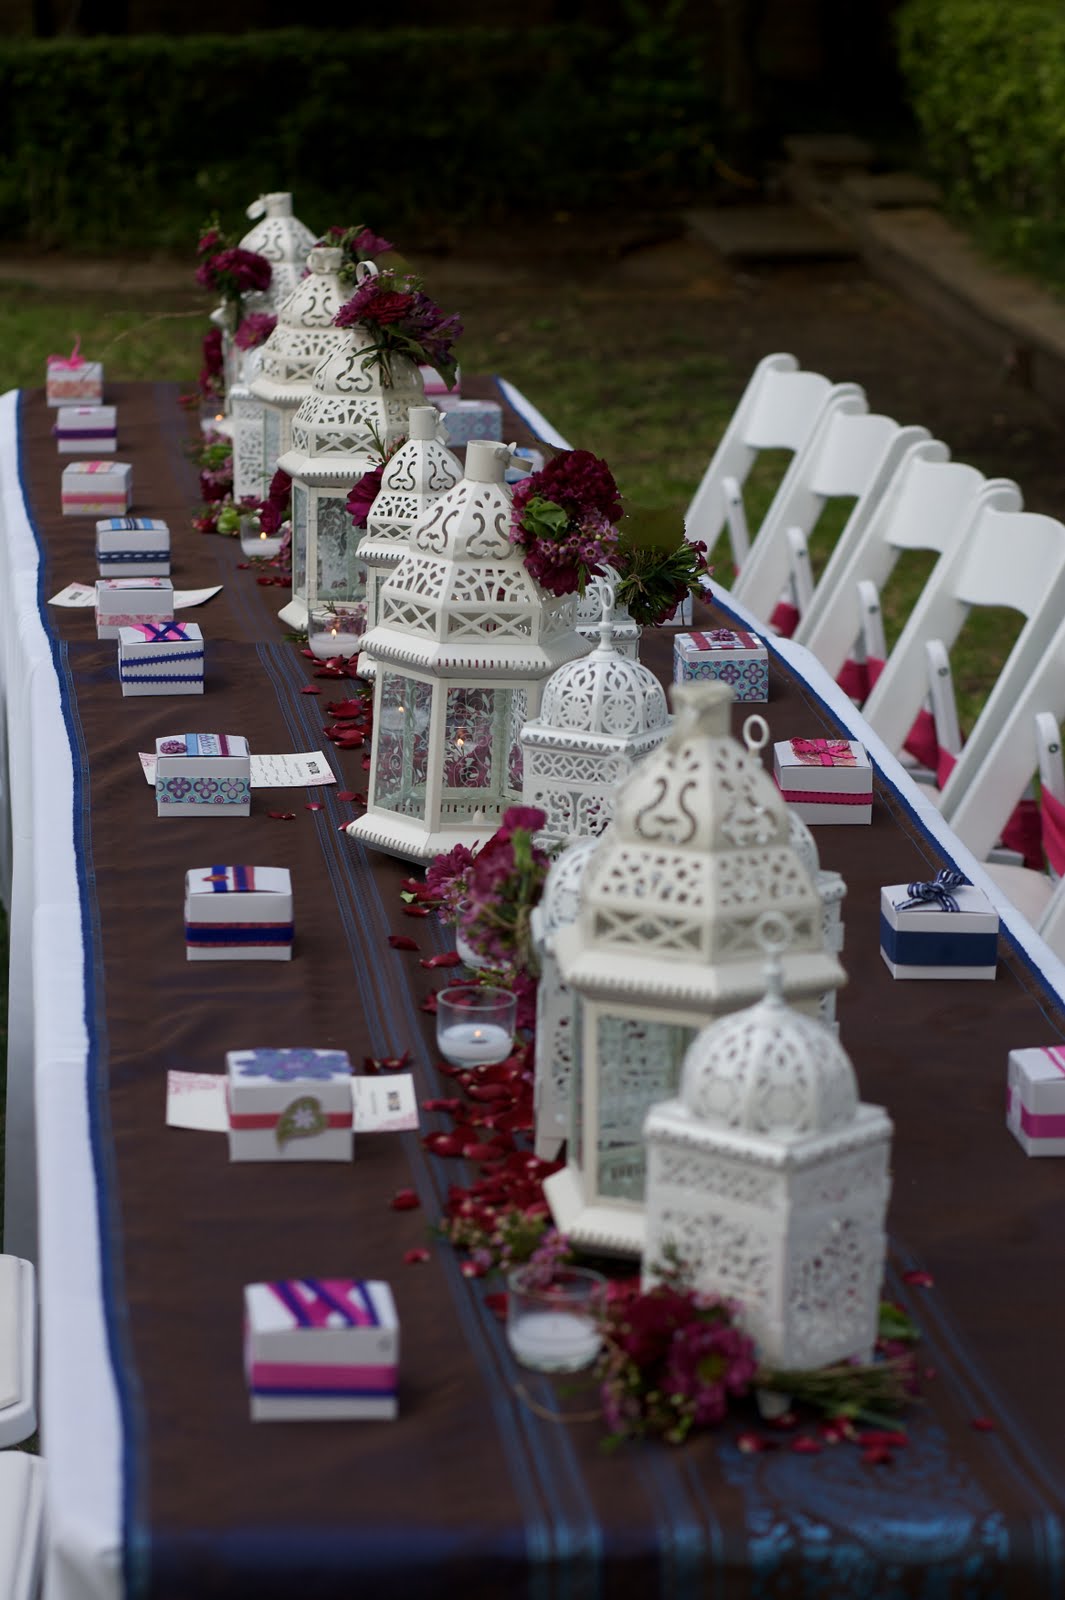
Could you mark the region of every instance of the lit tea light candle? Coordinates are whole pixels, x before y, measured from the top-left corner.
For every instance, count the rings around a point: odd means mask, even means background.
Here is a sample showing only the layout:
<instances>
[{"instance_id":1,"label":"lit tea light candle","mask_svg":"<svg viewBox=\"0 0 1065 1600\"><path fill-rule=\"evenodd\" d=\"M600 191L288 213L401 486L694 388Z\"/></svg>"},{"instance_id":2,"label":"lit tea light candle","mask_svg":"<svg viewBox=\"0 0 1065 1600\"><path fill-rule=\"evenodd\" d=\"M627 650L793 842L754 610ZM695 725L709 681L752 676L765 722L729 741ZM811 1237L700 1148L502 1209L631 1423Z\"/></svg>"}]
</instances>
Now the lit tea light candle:
<instances>
[{"instance_id":1,"label":"lit tea light candle","mask_svg":"<svg viewBox=\"0 0 1065 1600\"><path fill-rule=\"evenodd\" d=\"M441 991L437 997L437 1044L442 1055L453 1065L469 1066L488 1065L505 1060L512 1052L516 1012L516 997L507 991L486 985L458 985Z\"/></svg>"},{"instance_id":2,"label":"lit tea light candle","mask_svg":"<svg viewBox=\"0 0 1065 1600\"><path fill-rule=\"evenodd\" d=\"M511 1051L512 1034L497 1024L456 1024L438 1033L438 1047L447 1060L456 1065L492 1064L505 1060Z\"/></svg>"},{"instance_id":3,"label":"lit tea light candle","mask_svg":"<svg viewBox=\"0 0 1065 1600\"><path fill-rule=\"evenodd\" d=\"M279 553L283 541L280 535L275 536L266 534L259 526L256 518L241 518L240 540L242 552L250 559L272 559Z\"/></svg>"},{"instance_id":4,"label":"lit tea light candle","mask_svg":"<svg viewBox=\"0 0 1065 1600\"><path fill-rule=\"evenodd\" d=\"M316 659L325 660L340 657L347 659L359 652L362 630L357 625L358 620L352 613L338 609L312 610L308 627L308 644Z\"/></svg>"},{"instance_id":5,"label":"lit tea light candle","mask_svg":"<svg viewBox=\"0 0 1065 1600\"><path fill-rule=\"evenodd\" d=\"M559 1266L545 1280L543 1267L533 1263L513 1269L508 1276L507 1344L520 1364L535 1371L558 1373L575 1372L592 1364L602 1346L598 1319L604 1303L606 1283L601 1274L581 1267Z\"/></svg>"}]
</instances>

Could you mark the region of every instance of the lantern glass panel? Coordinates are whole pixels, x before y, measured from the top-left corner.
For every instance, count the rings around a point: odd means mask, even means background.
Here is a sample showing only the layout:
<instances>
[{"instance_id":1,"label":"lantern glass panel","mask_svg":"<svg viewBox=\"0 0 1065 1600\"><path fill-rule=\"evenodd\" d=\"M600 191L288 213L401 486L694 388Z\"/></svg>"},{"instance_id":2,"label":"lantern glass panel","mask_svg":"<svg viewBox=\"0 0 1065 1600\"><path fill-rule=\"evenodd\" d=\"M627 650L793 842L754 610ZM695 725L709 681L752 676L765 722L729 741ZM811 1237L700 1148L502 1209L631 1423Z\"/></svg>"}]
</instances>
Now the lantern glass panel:
<instances>
[{"instance_id":1,"label":"lantern glass panel","mask_svg":"<svg viewBox=\"0 0 1065 1600\"><path fill-rule=\"evenodd\" d=\"M281 453L281 439L280 418L278 413L271 405L263 405L263 447L264 473L267 484L276 469L278 459Z\"/></svg>"},{"instance_id":2,"label":"lantern glass panel","mask_svg":"<svg viewBox=\"0 0 1065 1600\"><path fill-rule=\"evenodd\" d=\"M645 1158L642 1130L649 1105L677 1094L683 1057L696 1032L694 1027L610 1014L599 1016L597 1025L598 1085L598 1192L605 1197L641 1202L644 1194Z\"/></svg>"},{"instance_id":3,"label":"lantern glass panel","mask_svg":"<svg viewBox=\"0 0 1065 1600\"><path fill-rule=\"evenodd\" d=\"M294 482L292 488L292 581L293 595L305 599L307 592L307 546L308 492L303 485Z\"/></svg>"},{"instance_id":4,"label":"lantern glass panel","mask_svg":"<svg viewBox=\"0 0 1065 1600\"><path fill-rule=\"evenodd\" d=\"M522 728L528 718L527 705L528 696L526 689L516 689L510 692L510 704L508 716L508 745L507 766L509 787L517 794L521 794L523 787L523 762L524 752L520 737Z\"/></svg>"},{"instance_id":5,"label":"lantern glass panel","mask_svg":"<svg viewBox=\"0 0 1065 1600\"><path fill-rule=\"evenodd\" d=\"M318 500L317 593L321 600L359 600L365 596L365 565L357 559L357 548L360 536L347 513L344 499L320 496Z\"/></svg>"},{"instance_id":6,"label":"lantern glass panel","mask_svg":"<svg viewBox=\"0 0 1065 1600\"><path fill-rule=\"evenodd\" d=\"M421 818L425 817L432 688L431 684L394 672L379 673L380 697L375 734L377 741L374 804L406 816Z\"/></svg>"},{"instance_id":7,"label":"lantern glass panel","mask_svg":"<svg viewBox=\"0 0 1065 1600\"><path fill-rule=\"evenodd\" d=\"M520 727L524 716L525 690L455 684L446 691L444 786L447 800L462 800L465 809L473 800L477 808L493 807L498 810L520 796L520 781L514 786L509 777L510 736L515 727Z\"/></svg>"}]
</instances>

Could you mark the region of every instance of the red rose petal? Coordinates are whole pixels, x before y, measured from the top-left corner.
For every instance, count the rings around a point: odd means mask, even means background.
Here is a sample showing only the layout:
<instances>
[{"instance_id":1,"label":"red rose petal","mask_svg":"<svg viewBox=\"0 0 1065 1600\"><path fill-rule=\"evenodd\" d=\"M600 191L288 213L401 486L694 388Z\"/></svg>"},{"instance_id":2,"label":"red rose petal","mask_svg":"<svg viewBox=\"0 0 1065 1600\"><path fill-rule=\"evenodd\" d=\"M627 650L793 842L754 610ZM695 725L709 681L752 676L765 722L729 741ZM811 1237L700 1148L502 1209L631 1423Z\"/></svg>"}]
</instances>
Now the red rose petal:
<instances>
[{"instance_id":1,"label":"red rose petal","mask_svg":"<svg viewBox=\"0 0 1065 1600\"><path fill-rule=\"evenodd\" d=\"M440 1111L452 1114L459 1109L461 1102L458 1097L434 1097L420 1101L421 1109L428 1111Z\"/></svg>"},{"instance_id":2,"label":"red rose petal","mask_svg":"<svg viewBox=\"0 0 1065 1600\"><path fill-rule=\"evenodd\" d=\"M431 915L432 911L432 907L421 905L408 905L403 908L405 915L416 918L425 918Z\"/></svg>"},{"instance_id":3,"label":"red rose petal","mask_svg":"<svg viewBox=\"0 0 1065 1600\"><path fill-rule=\"evenodd\" d=\"M388 935L388 943L394 949L406 951L416 951L420 948L417 943L412 937L403 935L393 934Z\"/></svg>"},{"instance_id":4,"label":"red rose petal","mask_svg":"<svg viewBox=\"0 0 1065 1600\"><path fill-rule=\"evenodd\" d=\"M429 1014L435 1015L437 1011L437 1001L436 992L433 991L426 995L419 1009Z\"/></svg>"},{"instance_id":5,"label":"red rose petal","mask_svg":"<svg viewBox=\"0 0 1065 1600\"><path fill-rule=\"evenodd\" d=\"M461 964L461 957L454 951L437 954L421 960L419 965L428 970L454 967Z\"/></svg>"},{"instance_id":6,"label":"red rose petal","mask_svg":"<svg viewBox=\"0 0 1065 1600\"><path fill-rule=\"evenodd\" d=\"M736 1444L741 1453L748 1454L760 1453L774 1447L773 1443L752 1432L744 1432L737 1437Z\"/></svg>"},{"instance_id":7,"label":"red rose petal","mask_svg":"<svg viewBox=\"0 0 1065 1600\"><path fill-rule=\"evenodd\" d=\"M430 1252L428 1248L424 1246L409 1248L404 1254L403 1258L404 1264L410 1265L419 1264L426 1262L430 1259Z\"/></svg>"},{"instance_id":8,"label":"red rose petal","mask_svg":"<svg viewBox=\"0 0 1065 1600\"><path fill-rule=\"evenodd\" d=\"M908 1284L924 1288L934 1288L934 1277L929 1271L913 1269L903 1273L903 1280Z\"/></svg>"},{"instance_id":9,"label":"red rose petal","mask_svg":"<svg viewBox=\"0 0 1065 1600\"><path fill-rule=\"evenodd\" d=\"M348 790L339 790L336 795L337 800L345 802L355 801L361 798L365 804L365 797L360 797L356 792Z\"/></svg>"},{"instance_id":10,"label":"red rose petal","mask_svg":"<svg viewBox=\"0 0 1065 1600\"><path fill-rule=\"evenodd\" d=\"M897 1430L864 1430L856 1435L856 1443L868 1448L885 1447L905 1447L908 1443L908 1435L904 1432Z\"/></svg>"},{"instance_id":11,"label":"red rose petal","mask_svg":"<svg viewBox=\"0 0 1065 1600\"><path fill-rule=\"evenodd\" d=\"M506 1291L494 1291L487 1293L484 1297L484 1303L487 1309L501 1320L506 1320L508 1308L508 1295Z\"/></svg>"},{"instance_id":12,"label":"red rose petal","mask_svg":"<svg viewBox=\"0 0 1065 1600\"><path fill-rule=\"evenodd\" d=\"M361 699L346 699L327 703L323 710L328 714L339 720L351 719L366 716L366 705Z\"/></svg>"},{"instance_id":13,"label":"red rose petal","mask_svg":"<svg viewBox=\"0 0 1065 1600\"><path fill-rule=\"evenodd\" d=\"M423 1141L424 1147L432 1154L444 1157L456 1157L463 1154L463 1141L454 1134L428 1134Z\"/></svg>"},{"instance_id":14,"label":"red rose petal","mask_svg":"<svg viewBox=\"0 0 1065 1600\"><path fill-rule=\"evenodd\" d=\"M993 1420L986 1416L982 1416L971 1419L971 1426L975 1431L984 1432L990 1432L995 1431L996 1426Z\"/></svg>"},{"instance_id":15,"label":"red rose petal","mask_svg":"<svg viewBox=\"0 0 1065 1600\"><path fill-rule=\"evenodd\" d=\"M402 1055L377 1059L377 1064L380 1070L391 1072L401 1071L410 1064L410 1051L405 1051Z\"/></svg>"},{"instance_id":16,"label":"red rose petal","mask_svg":"<svg viewBox=\"0 0 1065 1600\"><path fill-rule=\"evenodd\" d=\"M488 1265L470 1260L467 1260L462 1263L460 1270L463 1276L469 1279L479 1278L485 1276L488 1270Z\"/></svg>"},{"instance_id":17,"label":"red rose petal","mask_svg":"<svg viewBox=\"0 0 1065 1600\"><path fill-rule=\"evenodd\" d=\"M822 1446L819 1441L809 1436L804 1435L791 1440L790 1446L791 1452L803 1454L821 1454Z\"/></svg>"},{"instance_id":18,"label":"red rose petal","mask_svg":"<svg viewBox=\"0 0 1065 1600\"><path fill-rule=\"evenodd\" d=\"M313 685L305 685L300 691L301 694L310 695L321 695L321 689Z\"/></svg>"},{"instance_id":19,"label":"red rose petal","mask_svg":"<svg viewBox=\"0 0 1065 1600\"><path fill-rule=\"evenodd\" d=\"M391 1208L398 1211L412 1210L419 1208L421 1203L416 1191L410 1188L403 1188L396 1191L391 1200Z\"/></svg>"},{"instance_id":20,"label":"red rose petal","mask_svg":"<svg viewBox=\"0 0 1065 1600\"><path fill-rule=\"evenodd\" d=\"M271 819L288 821L296 819L296 813L292 812L268 811L267 816Z\"/></svg>"},{"instance_id":21,"label":"red rose petal","mask_svg":"<svg viewBox=\"0 0 1065 1600\"><path fill-rule=\"evenodd\" d=\"M470 1098L477 1101L487 1101L511 1098L511 1092L504 1083L473 1083L467 1091Z\"/></svg>"},{"instance_id":22,"label":"red rose petal","mask_svg":"<svg viewBox=\"0 0 1065 1600\"><path fill-rule=\"evenodd\" d=\"M309 648L302 648L299 653L303 656L309 659L315 659L313 651Z\"/></svg>"},{"instance_id":23,"label":"red rose petal","mask_svg":"<svg viewBox=\"0 0 1065 1600\"><path fill-rule=\"evenodd\" d=\"M474 1142L463 1147L462 1153L467 1159L477 1162L487 1162L499 1160L504 1153L495 1145L485 1142Z\"/></svg>"},{"instance_id":24,"label":"red rose petal","mask_svg":"<svg viewBox=\"0 0 1065 1600\"><path fill-rule=\"evenodd\" d=\"M305 804L305 809L312 812L317 812L323 809L321 802L309 802Z\"/></svg>"},{"instance_id":25,"label":"red rose petal","mask_svg":"<svg viewBox=\"0 0 1065 1600\"><path fill-rule=\"evenodd\" d=\"M894 1459L892 1450L885 1446L875 1446L863 1451L862 1456L862 1461L867 1464L874 1465L880 1465L892 1463Z\"/></svg>"}]
</instances>

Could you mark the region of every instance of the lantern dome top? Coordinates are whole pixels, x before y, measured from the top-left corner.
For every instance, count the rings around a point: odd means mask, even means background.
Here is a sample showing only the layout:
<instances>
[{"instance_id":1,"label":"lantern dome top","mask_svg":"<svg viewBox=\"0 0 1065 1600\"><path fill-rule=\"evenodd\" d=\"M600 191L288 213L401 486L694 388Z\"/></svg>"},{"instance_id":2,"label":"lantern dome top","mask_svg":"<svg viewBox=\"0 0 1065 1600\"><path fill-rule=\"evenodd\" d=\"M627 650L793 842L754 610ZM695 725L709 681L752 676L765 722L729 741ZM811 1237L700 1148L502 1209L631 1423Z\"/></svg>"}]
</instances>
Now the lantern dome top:
<instances>
[{"instance_id":1,"label":"lantern dome top","mask_svg":"<svg viewBox=\"0 0 1065 1600\"><path fill-rule=\"evenodd\" d=\"M754 1005L713 1022L698 1035L687 1051L682 1070L680 1101L694 1119L721 1129L783 1141L838 1132L854 1121L858 1111L858 1092L853 1066L830 1026L789 1006L782 995L782 965L777 957L766 965L767 994Z\"/></svg>"},{"instance_id":2,"label":"lantern dome top","mask_svg":"<svg viewBox=\"0 0 1065 1600\"><path fill-rule=\"evenodd\" d=\"M599 592L602 615L598 626L599 642L591 654L567 663L550 678L544 688L539 720L541 729L552 728L564 734L586 734L598 739L627 740L668 727L669 717L665 693L652 672L638 661L622 655L616 647L611 617L613 593L608 584Z\"/></svg>"},{"instance_id":3,"label":"lantern dome top","mask_svg":"<svg viewBox=\"0 0 1065 1600\"><path fill-rule=\"evenodd\" d=\"M248 296L248 309L260 311L274 311L291 292L300 279L308 252L316 241L310 230L292 214L292 195L288 192L276 192L262 196L248 208L248 216L255 224L240 241L240 248L259 254L271 263L272 277L269 289L263 293Z\"/></svg>"},{"instance_id":4,"label":"lantern dome top","mask_svg":"<svg viewBox=\"0 0 1065 1600\"><path fill-rule=\"evenodd\" d=\"M558 855L548 871L540 903L536 909L540 912L539 929L542 939L546 941L561 927L574 923L578 914L580 889L586 867L601 841L597 835L577 839Z\"/></svg>"},{"instance_id":5,"label":"lantern dome top","mask_svg":"<svg viewBox=\"0 0 1065 1600\"><path fill-rule=\"evenodd\" d=\"M252 387L252 394L266 401L297 406L308 391L316 369L329 354L350 344L345 330L333 326L335 317L349 295L339 276L344 254L337 248L316 246L307 254L308 275L300 280L278 308L277 325L262 347L261 374Z\"/></svg>"}]
</instances>

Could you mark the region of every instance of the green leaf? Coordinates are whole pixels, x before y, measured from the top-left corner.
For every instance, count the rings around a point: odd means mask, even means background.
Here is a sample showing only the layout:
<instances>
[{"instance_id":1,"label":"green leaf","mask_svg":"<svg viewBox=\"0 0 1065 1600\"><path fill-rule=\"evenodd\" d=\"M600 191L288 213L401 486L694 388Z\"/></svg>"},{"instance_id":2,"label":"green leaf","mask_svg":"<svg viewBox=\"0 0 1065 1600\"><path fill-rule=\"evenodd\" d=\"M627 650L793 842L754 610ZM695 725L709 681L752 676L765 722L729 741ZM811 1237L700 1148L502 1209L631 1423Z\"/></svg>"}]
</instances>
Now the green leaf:
<instances>
[{"instance_id":1,"label":"green leaf","mask_svg":"<svg viewBox=\"0 0 1065 1600\"><path fill-rule=\"evenodd\" d=\"M282 1150L289 1141L316 1136L325 1131L329 1125L318 1098L312 1095L303 1095L291 1102L280 1115L275 1134L276 1142Z\"/></svg>"}]
</instances>

